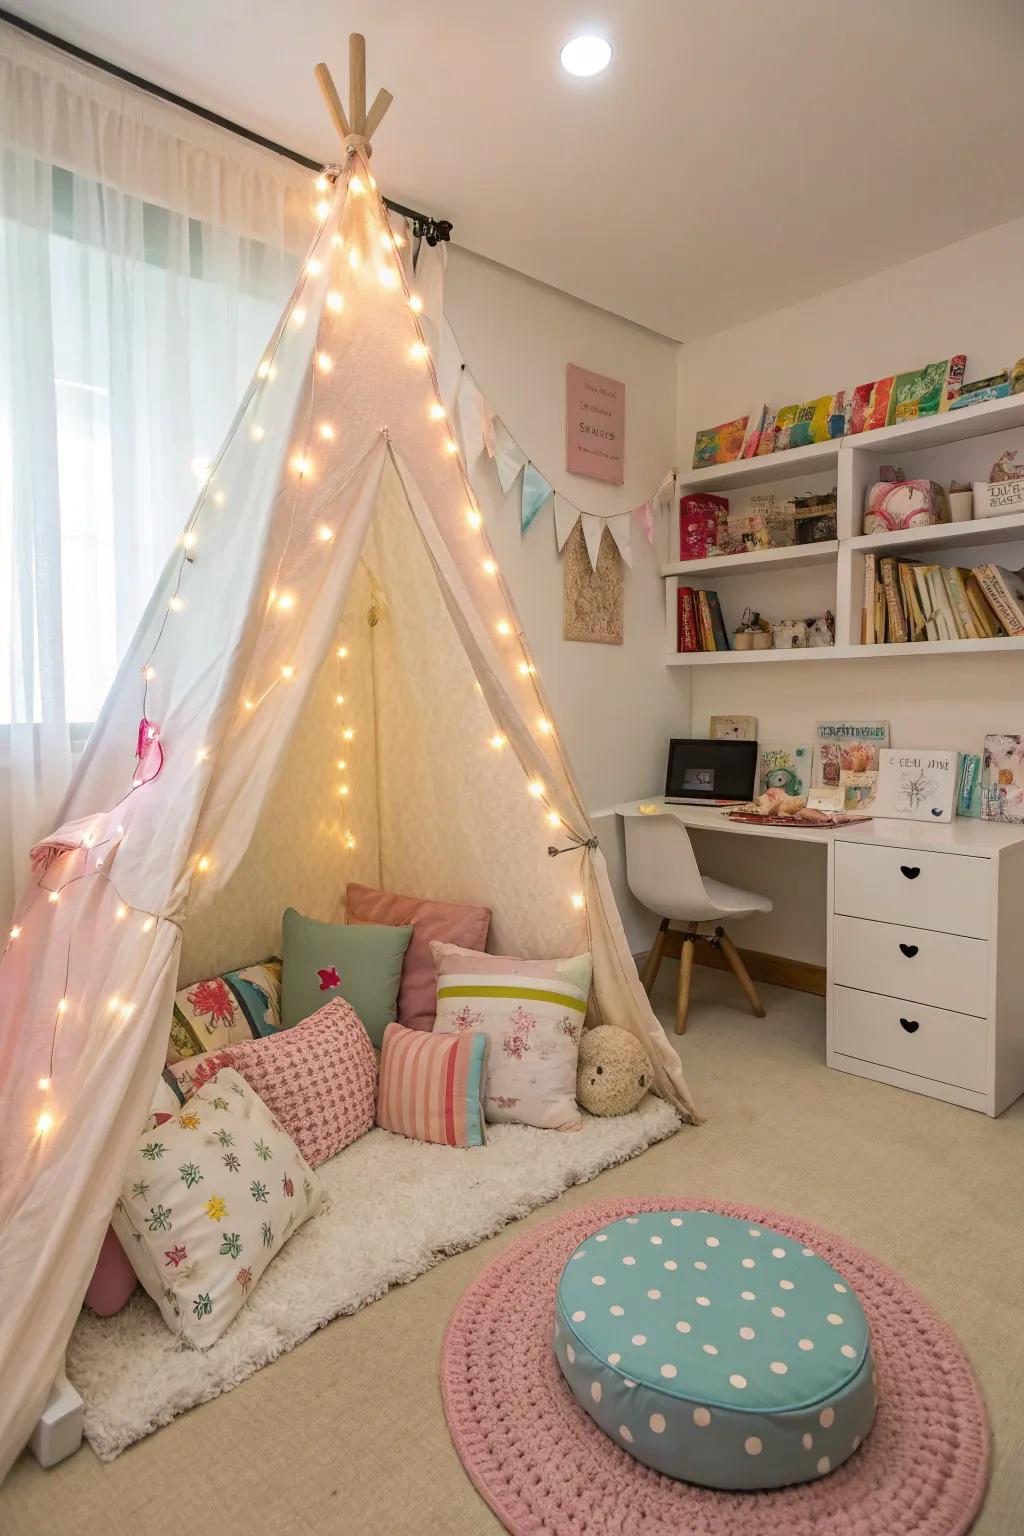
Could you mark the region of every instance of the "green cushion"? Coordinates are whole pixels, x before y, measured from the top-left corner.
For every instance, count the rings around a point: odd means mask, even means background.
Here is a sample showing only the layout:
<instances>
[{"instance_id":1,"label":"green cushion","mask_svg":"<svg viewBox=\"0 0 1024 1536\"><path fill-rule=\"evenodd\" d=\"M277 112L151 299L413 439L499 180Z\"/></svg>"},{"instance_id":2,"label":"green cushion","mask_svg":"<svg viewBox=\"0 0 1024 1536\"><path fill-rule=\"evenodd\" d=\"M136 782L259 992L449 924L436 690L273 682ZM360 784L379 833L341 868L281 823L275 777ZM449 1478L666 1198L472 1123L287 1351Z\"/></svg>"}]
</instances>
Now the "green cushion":
<instances>
[{"instance_id":1,"label":"green cushion","mask_svg":"<svg viewBox=\"0 0 1024 1536\"><path fill-rule=\"evenodd\" d=\"M289 907L283 918L282 1024L286 1028L294 1026L337 996L350 1003L379 1050L386 1026L397 1019L397 997L402 975L403 959L413 933L412 926L355 925L331 924L309 919Z\"/></svg>"}]
</instances>

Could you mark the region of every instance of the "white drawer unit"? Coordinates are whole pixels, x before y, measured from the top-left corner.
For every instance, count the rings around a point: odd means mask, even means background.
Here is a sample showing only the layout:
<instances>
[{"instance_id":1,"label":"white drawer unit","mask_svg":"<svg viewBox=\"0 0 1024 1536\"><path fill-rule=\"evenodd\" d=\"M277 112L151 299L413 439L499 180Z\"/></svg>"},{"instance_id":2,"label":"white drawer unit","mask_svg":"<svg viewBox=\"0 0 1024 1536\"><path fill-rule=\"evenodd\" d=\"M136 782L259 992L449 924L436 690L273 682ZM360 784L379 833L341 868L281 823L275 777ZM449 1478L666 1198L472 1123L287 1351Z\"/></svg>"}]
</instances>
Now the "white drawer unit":
<instances>
[{"instance_id":1,"label":"white drawer unit","mask_svg":"<svg viewBox=\"0 0 1024 1536\"><path fill-rule=\"evenodd\" d=\"M979 1093L984 1091L986 1026L982 1019L837 985L835 991L834 1048L844 1055L937 1082Z\"/></svg>"},{"instance_id":2,"label":"white drawer unit","mask_svg":"<svg viewBox=\"0 0 1024 1536\"><path fill-rule=\"evenodd\" d=\"M917 927L979 938L988 937L992 902L991 867L987 859L924 851L912 848L842 843L836 840L834 908L838 913L888 922L904 922Z\"/></svg>"},{"instance_id":3,"label":"white drawer unit","mask_svg":"<svg viewBox=\"0 0 1024 1536\"><path fill-rule=\"evenodd\" d=\"M905 926L837 915L834 921L833 971L836 985L859 988L982 1017L987 1016L989 946L986 941Z\"/></svg>"},{"instance_id":4,"label":"white drawer unit","mask_svg":"<svg viewBox=\"0 0 1024 1536\"><path fill-rule=\"evenodd\" d=\"M996 1116L1024 1092L1024 829L963 822L935 828L888 820L837 834L830 848L828 932L827 1057L829 1066Z\"/></svg>"}]
</instances>

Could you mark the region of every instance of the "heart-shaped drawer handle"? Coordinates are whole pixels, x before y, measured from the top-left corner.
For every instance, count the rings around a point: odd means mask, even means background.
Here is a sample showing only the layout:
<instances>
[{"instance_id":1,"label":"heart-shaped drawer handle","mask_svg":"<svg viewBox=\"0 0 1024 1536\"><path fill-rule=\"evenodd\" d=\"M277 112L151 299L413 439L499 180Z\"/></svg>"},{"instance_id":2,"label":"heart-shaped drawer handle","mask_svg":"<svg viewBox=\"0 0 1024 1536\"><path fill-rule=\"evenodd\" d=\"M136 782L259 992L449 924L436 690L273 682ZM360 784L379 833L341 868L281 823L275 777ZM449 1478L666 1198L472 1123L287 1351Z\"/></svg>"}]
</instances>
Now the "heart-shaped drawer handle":
<instances>
[{"instance_id":1,"label":"heart-shaped drawer handle","mask_svg":"<svg viewBox=\"0 0 1024 1536\"><path fill-rule=\"evenodd\" d=\"M914 866L901 865L900 868L903 875L910 880L916 879L920 873L920 867Z\"/></svg>"},{"instance_id":2,"label":"heart-shaped drawer handle","mask_svg":"<svg viewBox=\"0 0 1024 1536\"><path fill-rule=\"evenodd\" d=\"M899 1021L903 1029L907 1032L912 1034L920 1028L919 1021L905 1018L901 1016Z\"/></svg>"},{"instance_id":3,"label":"heart-shaped drawer handle","mask_svg":"<svg viewBox=\"0 0 1024 1536\"><path fill-rule=\"evenodd\" d=\"M908 958L914 958L918 953L918 946L913 944L907 944L900 942L899 948L903 955Z\"/></svg>"}]
</instances>

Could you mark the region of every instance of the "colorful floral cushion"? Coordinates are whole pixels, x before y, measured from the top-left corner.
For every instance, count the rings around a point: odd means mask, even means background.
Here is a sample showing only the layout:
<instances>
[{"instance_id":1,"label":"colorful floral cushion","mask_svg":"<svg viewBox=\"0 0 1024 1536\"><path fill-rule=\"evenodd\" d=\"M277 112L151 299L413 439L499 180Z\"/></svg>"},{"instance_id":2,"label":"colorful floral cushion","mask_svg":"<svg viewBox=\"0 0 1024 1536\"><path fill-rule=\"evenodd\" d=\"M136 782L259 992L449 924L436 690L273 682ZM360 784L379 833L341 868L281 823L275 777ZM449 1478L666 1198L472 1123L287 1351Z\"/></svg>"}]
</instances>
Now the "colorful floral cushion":
<instances>
[{"instance_id":1,"label":"colorful floral cushion","mask_svg":"<svg viewBox=\"0 0 1024 1536\"><path fill-rule=\"evenodd\" d=\"M311 1015L325 1003L339 997L350 1003L366 1028L374 1047L380 1046L386 1026L397 1018L397 998L402 972L402 962L413 932L412 926L343 925L315 921L289 908L283 918L283 956L282 1017L285 1027L292 1027Z\"/></svg>"},{"instance_id":2,"label":"colorful floral cushion","mask_svg":"<svg viewBox=\"0 0 1024 1536\"><path fill-rule=\"evenodd\" d=\"M281 1028L281 961L273 957L265 962L193 984L179 991L175 998L167 1061L171 1063L237 1042L270 1035Z\"/></svg>"},{"instance_id":3,"label":"colorful floral cushion","mask_svg":"<svg viewBox=\"0 0 1024 1536\"><path fill-rule=\"evenodd\" d=\"M490 1038L484 1104L487 1121L521 1123L549 1129L576 1130L582 1125L575 1097L578 1048L586 1012L592 967L590 954L560 960L536 961L480 954L435 942L431 946L437 974L437 1012L434 1035L483 1030Z\"/></svg>"},{"instance_id":4,"label":"colorful floral cushion","mask_svg":"<svg viewBox=\"0 0 1024 1536\"><path fill-rule=\"evenodd\" d=\"M456 904L400 895L350 882L346 889L346 922L350 924L412 925L413 933L404 957L398 1001L398 1021L411 1029L432 1030L436 1011L436 978L430 947L431 941L440 941L481 952L486 944L491 915L490 909L484 906Z\"/></svg>"},{"instance_id":5,"label":"colorful floral cushion","mask_svg":"<svg viewBox=\"0 0 1024 1536\"><path fill-rule=\"evenodd\" d=\"M316 1168L373 1127L376 1103L377 1065L373 1048L365 1029L349 1003L339 998L325 1005L303 1023L265 1040L243 1042L180 1064L178 1070L190 1070L190 1093L198 1090L225 1066L233 1067L245 1079L280 1122L310 1166Z\"/></svg>"},{"instance_id":6,"label":"colorful floral cushion","mask_svg":"<svg viewBox=\"0 0 1024 1536\"><path fill-rule=\"evenodd\" d=\"M482 1146L486 1139L482 1099L489 1042L486 1033L470 1031L443 1037L393 1023L385 1030L381 1055L377 1102L377 1124L387 1130L418 1140L459 1147Z\"/></svg>"},{"instance_id":7,"label":"colorful floral cushion","mask_svg":"<svg viewBox=\"0 0 1024 1536\"><path fill-rule=\"evenodd\" d=\"M111 1224L141 1283L158 1306L168 1327L190 1346L206 1349L222 1335L272 1260L296 1229L327 1202L320 1181L267 1107L237 1072L227 1066L193 1095L182 1109L139 1136Z\"/></svg>"}]
</instances>

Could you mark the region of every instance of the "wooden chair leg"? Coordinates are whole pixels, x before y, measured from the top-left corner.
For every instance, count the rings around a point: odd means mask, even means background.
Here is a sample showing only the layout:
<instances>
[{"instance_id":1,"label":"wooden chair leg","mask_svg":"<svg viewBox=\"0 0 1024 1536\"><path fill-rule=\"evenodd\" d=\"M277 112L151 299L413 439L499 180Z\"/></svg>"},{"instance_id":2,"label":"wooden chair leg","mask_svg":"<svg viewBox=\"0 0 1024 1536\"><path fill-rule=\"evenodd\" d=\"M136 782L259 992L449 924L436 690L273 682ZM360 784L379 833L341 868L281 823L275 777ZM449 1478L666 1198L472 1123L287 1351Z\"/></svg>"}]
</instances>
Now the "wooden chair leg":
<instances>
[{"instance_id":1,"label":"wooden chair leg","mask_svg":"<svg viewBox=\"0 0 1024 1536\"><path fill-rule=\"evenodd\" d=\"M686 933L681 948L675 1033L679 1035L685 1033L694 962L694 951L696 940L688 936L696 934L698 925L695 921L687 925Z\"/></svg>"},{"instance_id":2,"label":"wooden chair leg","mask_svg":"<svg viewBox=\"0 0 1024 1536\"><path fill-rule=\"evenodd\" d=\"M751 1010L755 1017L763 1018L767 1015L755 986L734 943L724 929L719 927L716 931L721 950L747 998Z\"/></svg>"},{"instance_id":3,"label":"wooden chair leg","mask_svg":"<svg viewBox=\"0 0 1024 1536\"><path fill-rule=\"evenodd\" d=\"M658 973L663 956L670 922L669 918L661 918L659 929L655 937L641 973L641 980L646 992L650 994Z\"/></svg>"}]
</instances>

